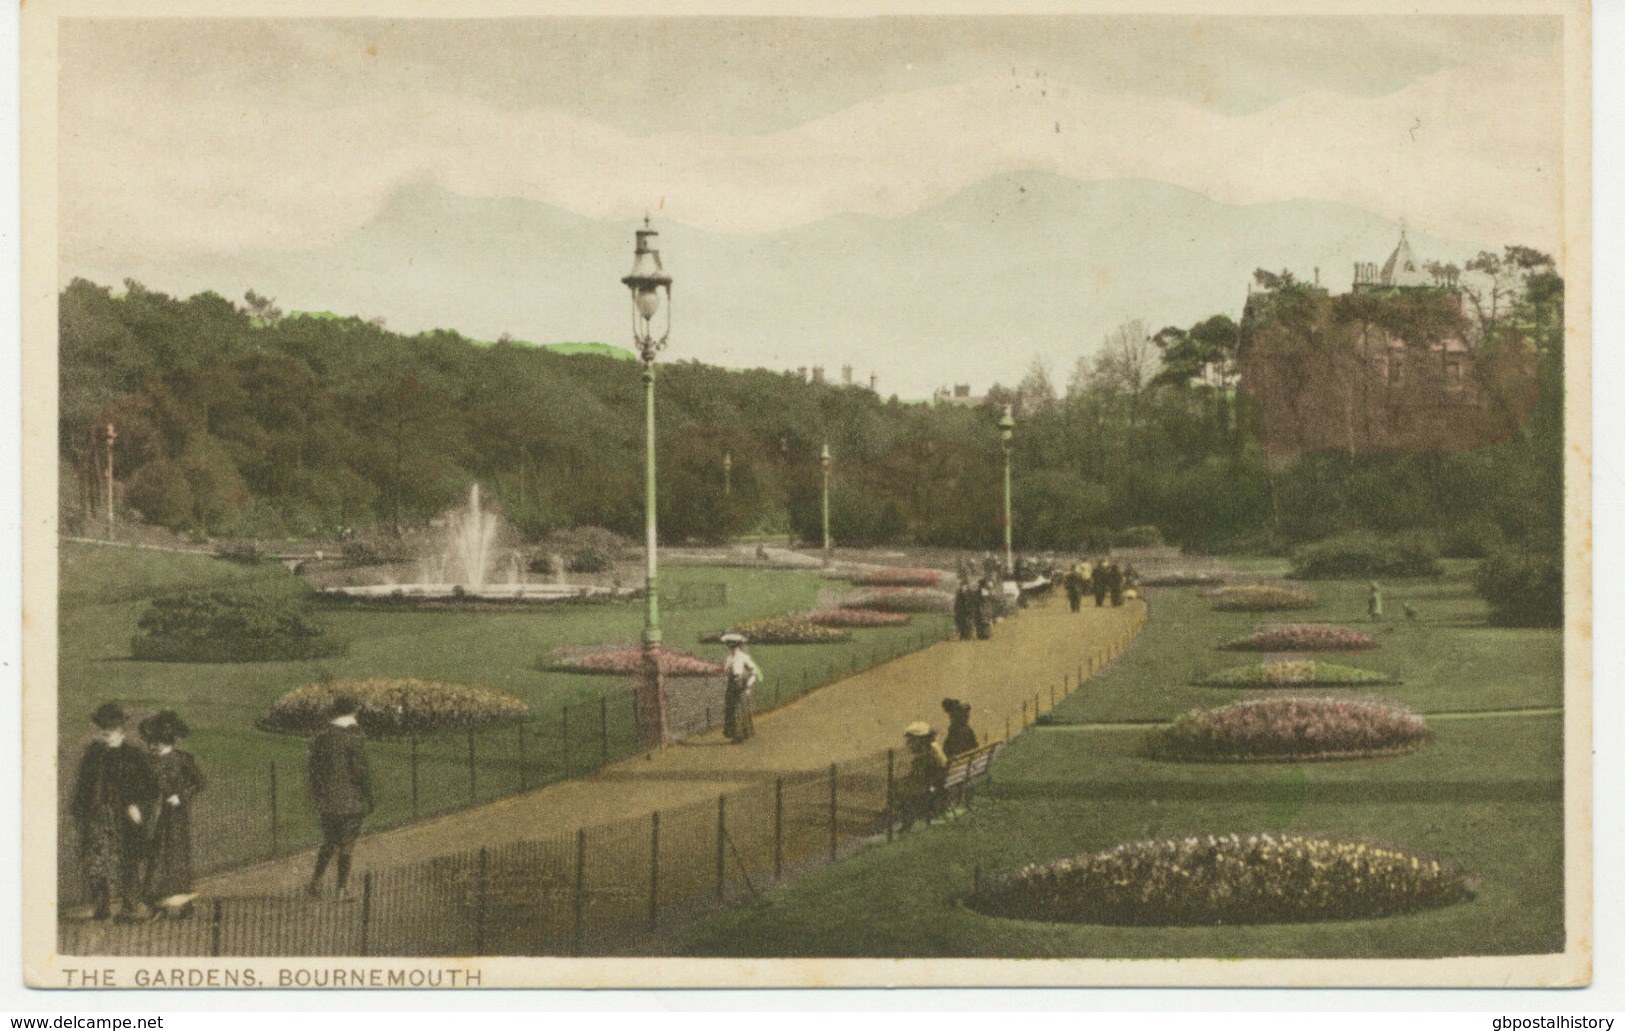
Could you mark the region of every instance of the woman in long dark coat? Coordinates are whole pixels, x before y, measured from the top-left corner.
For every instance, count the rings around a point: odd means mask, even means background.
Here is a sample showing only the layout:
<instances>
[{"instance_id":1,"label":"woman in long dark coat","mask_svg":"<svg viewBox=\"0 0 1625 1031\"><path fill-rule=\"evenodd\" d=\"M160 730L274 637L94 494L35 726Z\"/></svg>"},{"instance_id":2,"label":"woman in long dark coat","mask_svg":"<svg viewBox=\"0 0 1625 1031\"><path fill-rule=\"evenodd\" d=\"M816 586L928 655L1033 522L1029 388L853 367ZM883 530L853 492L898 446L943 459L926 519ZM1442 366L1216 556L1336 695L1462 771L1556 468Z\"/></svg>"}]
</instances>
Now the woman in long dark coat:
<instances>
[{"instance_id":1,"label":"woman in long dark coat","mask_svg":"<svg viewBox=\"0 0 1625 1031\"><path fill-rule=\"evenodd\" d=\"M116 886L122 899L124 919L146 916L138 894L147 852L146 832L156 790L146 758L125 737L126 712L114 703L105 703L92 715L94 737L86 746L77 771L71 809L77 832L81 868L90 890L94 919L105 920L111 915L112 896Z\"/></svg>"},{"instance_id":2,"label":"woman in long dark coat","mask_svg":"<svg viewBox=\"0 0 1625 1031\"><path fill-rule=\"evenodd\" d=\"M978 739L969 722L971 707L968 703L952 698L947 698L942 701L942 707L948 716L949 724L942 746L946 758L950 760L962 754L974 751L979 747Z\"/></svg>"},{"instance_id":3,"label":"woman in long dark coat","mask_svg":"<svg viewBox=\"0 0 1625 1031\"><path fill-rule=\"evenodd\" d=\"M151 829L150 854L145 893L148 901L159 915L186 916L194 896L190 829L192 801L205 785L195 757L178 747L190 730L174 712L165 710L143 721L139 728L142 737L152 749L149 760L156 786L157 802Z\"/></svg>"}]
</instances>

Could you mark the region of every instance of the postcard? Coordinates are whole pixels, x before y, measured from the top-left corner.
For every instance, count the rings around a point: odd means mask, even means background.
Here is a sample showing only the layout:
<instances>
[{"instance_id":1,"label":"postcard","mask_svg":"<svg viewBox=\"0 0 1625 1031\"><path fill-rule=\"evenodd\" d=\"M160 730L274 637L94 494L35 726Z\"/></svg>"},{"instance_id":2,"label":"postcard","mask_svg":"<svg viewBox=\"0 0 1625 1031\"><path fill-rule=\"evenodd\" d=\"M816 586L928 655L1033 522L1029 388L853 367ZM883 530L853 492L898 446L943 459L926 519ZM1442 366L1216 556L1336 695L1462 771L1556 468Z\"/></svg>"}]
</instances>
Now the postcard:
<instances>
[{"instance_id":1,"label":"postcard","mask_svg":"<svg viewBox=\"0 0 1625 1031\"><path fill-rule=\"evenodd\" d=\"M1590 9L1583 1L1291 3L621 5L34 0L23 9L25 980L34 987L180 989L996 986L1572 986L1591 972Z\"/></svg>"}]
</instances>

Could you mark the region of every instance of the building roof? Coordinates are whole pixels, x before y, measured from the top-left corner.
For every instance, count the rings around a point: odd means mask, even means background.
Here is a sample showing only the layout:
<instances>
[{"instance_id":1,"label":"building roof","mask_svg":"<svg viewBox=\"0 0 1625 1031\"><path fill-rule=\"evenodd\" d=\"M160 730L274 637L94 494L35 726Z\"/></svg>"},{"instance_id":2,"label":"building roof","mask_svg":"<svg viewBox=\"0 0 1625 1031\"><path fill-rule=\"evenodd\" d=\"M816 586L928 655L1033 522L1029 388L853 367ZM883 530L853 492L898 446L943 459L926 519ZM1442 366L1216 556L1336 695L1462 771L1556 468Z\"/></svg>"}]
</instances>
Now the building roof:
<instances>
[{"instance_id":1,"label":"building roof","mask_svg":"<svg viewBox=\"0 0 1625 1031\"><path fill-rule=\"evenodd\" d=\"M1417 261L1408 242L1404 229L1395 249L1381 269L1381 281L1384 286L1410 287L1430 285L1431 281L1428 275Z\"/></svg>"}]
</instances>

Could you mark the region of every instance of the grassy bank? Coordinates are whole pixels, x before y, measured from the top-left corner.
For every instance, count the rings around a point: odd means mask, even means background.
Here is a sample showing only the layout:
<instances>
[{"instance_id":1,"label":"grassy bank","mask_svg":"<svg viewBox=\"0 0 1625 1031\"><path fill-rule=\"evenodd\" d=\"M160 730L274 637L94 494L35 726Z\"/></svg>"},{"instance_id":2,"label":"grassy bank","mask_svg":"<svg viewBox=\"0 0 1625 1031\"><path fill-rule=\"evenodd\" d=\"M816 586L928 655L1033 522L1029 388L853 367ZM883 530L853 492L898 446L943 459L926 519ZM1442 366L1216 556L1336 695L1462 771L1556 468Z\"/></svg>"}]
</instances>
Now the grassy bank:
<instances>
[{"instance_id":1,"label":"grassy bank","mask_svg":"<svg viewBox=\"0 0 1625 1031\"><path fill-rule=\"evenodd\" d=\"M1419 957L1547 952L1562 949L1562 715L1560 637L1556 631L1507 631L1483 626L1484 611L1458 570L1442 580L1385 583L1390 599L1411 601L1422 619L1392 621L1374 629L1379 649L1334 660L1397 673L1406 681L1368 692L1401 699L1426 712L1466 714L1432 721L1433 743L1411 755L1391 759L1311 764L1200 764L1155 762L1140 747L1146 724L1239 699L1245 690L1190 687L1196 675L1248 661L1248 654L1218 651L1214 645L1250 630L1258 615L1214 612L1193 590L1154 590L1150 618L1129 653L1012 743L973 809L855 857L689 931L672 948L682 954L741 956ZM1263 830L1367 836L1457 861L1478 879L1475 900L1428 913L1383 919L1302 925L1146 928L1053 924L984 917L959 905L979 870L986 873L1144 838ZM1364 583L1315 583L1323 604L1289 618L1364 626Z\"/></svg>"}]
</instances>

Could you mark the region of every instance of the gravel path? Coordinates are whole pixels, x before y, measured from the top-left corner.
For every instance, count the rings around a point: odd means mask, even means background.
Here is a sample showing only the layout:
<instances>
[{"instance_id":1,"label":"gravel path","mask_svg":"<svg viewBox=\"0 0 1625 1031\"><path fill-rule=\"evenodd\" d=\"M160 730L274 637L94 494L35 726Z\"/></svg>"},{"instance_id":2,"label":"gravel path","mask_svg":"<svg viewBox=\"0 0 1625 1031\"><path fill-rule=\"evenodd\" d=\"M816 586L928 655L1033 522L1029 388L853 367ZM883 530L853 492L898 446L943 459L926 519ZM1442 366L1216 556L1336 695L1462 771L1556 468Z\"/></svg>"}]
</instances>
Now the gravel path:
<instances>
[{"instance_id":1,"label":"gravel path","mask_svg":"<svg viewBox=\"0 0 1625 1031\"><path fill-rule=\"evenodd\" d=\"M400 828L364 836L355 850L357 870L386 868L472 848L558 834L680 806L797 773L827 769L830 763L870 756L901 745L904 725L923 718L942 732L947 722L939 702L952 695L973 705L972 724L984 741L1018 729L1039 710L1047 710L1062 693L1063 681L1102 665L1127 645L1145 617L1143 602L1071 613L1063 600L1050 598L997 625L992 641L943 642L841 680L756 720L756 737L742 745L729 745L717 732L605 767L594 774ZM209 895L260 895L296 890L309 877L310 851L206 879L199 887Z\"/></svg>"}]
</instances>

